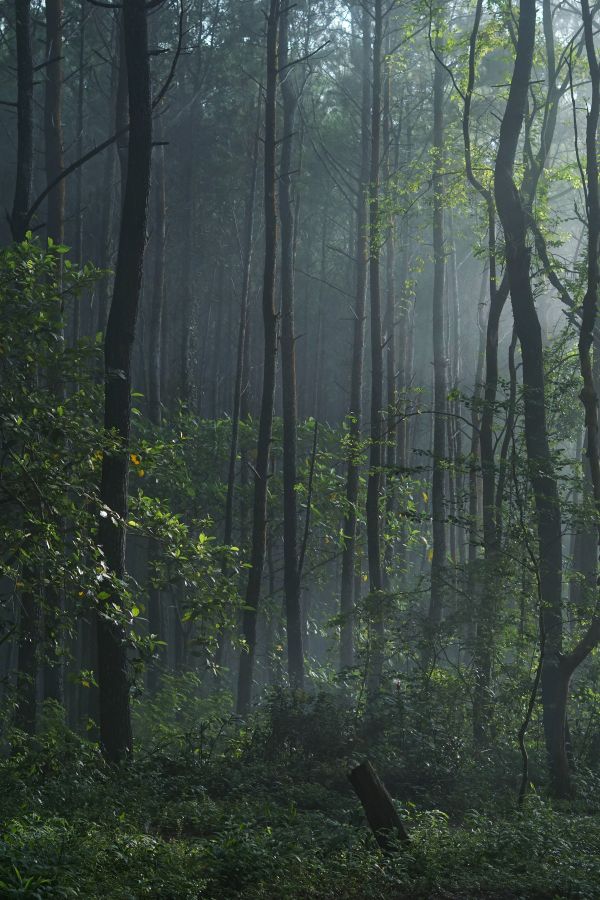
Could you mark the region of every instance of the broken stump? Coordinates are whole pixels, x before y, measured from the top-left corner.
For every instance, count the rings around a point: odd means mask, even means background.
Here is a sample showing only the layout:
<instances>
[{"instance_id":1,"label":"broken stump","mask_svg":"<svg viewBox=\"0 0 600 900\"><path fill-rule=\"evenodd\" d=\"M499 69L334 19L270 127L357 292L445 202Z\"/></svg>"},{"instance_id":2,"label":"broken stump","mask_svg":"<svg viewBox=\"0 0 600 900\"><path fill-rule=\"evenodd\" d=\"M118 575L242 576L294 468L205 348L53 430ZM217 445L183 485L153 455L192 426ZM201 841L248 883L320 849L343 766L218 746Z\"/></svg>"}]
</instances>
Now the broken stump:
<instances>
[{"instance_id":1,"label":"broken stump","mask_svg":"<svg viewBox=\"0 0 600 900\"><path fill-rule=\"evenodd\" d=\"M405 843L409 841L409 836L393 804L392 798L369 761L365 761L351 770L348 775L349 780L363 807L368 821L377 842L382 850L389 851L397 841Z\"/></svg>"}]
</instances>

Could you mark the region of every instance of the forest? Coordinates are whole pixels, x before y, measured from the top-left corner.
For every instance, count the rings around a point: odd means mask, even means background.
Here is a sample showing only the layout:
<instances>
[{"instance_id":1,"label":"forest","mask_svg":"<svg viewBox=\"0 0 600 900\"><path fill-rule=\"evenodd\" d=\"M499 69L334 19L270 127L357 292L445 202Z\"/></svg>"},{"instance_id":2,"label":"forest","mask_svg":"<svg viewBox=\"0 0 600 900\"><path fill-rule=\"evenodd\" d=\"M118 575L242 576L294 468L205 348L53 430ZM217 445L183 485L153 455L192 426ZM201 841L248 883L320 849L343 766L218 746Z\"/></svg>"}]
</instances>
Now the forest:
<instances>
[{"instance_id":1,"label":"forest","mask_svg":"<svg viewBox=\"0 0 600 900\"><path fill-rule=\"evenodd\" d=\"M0 0L0 743L0 898L331 900L490 900L600 898L600 160L600 3L595 0Z\"/></svg>"}]
</instances>

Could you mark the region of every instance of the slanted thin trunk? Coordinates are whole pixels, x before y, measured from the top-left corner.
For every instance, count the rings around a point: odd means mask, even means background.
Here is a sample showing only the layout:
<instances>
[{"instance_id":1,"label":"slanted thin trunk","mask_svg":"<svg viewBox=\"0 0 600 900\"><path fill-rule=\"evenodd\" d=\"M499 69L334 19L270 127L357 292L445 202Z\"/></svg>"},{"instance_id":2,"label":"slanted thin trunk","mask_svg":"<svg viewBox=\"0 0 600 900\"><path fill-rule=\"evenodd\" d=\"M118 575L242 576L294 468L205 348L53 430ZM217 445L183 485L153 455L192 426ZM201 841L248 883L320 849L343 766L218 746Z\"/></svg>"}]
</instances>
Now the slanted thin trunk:
<instances>
[{"instance_id":1,"label":"slanted thin trunk","mask_svg":"<svg viewBox=\"0 0 600 900\"><path fill-rule=\"evenodd\" d=\"M128 496L129 444L131 420L131 373L146 235L147 208L150 183L152 128L147 22L144 0L125 0L123 7L123 30L128 79L129 137L125 186L113 296L105 338L105 403L104 426L107 432L118 437L121 447L103 456L100 496L102 505L99 534L99 541L110 576L120 580L125 574L125 555ZM111 602L121 608L121 600L107 579L105 590L109 597L107 602L102 601L97 621L100 704L100 740L107 760L116 761L132 753L132 742L126 637L120 624L109 618Z\"/></svg>"},{"instance_id":2,"label":"slanted thin trunk","mask_svg":"<svg viewBox=\"0 0 600 900\"><path fill-rule=\"evenodd\" d=\"M275 390L277 341L277 316L275 308L275 279L277 243L276 184L276 93L278 73L278 27L280 11L280 0L270 0L267 30L267 69L265 107L264 164L265 252L262 306L263 311L264 351L263 383L255 470L251 563L246 592L242 627L246 646L241 654L238 676L237 711L241 716L247 713L251 702L256 644L256 628L265 551L267 518L268 476Z\"/></svg>"}]
</instances>

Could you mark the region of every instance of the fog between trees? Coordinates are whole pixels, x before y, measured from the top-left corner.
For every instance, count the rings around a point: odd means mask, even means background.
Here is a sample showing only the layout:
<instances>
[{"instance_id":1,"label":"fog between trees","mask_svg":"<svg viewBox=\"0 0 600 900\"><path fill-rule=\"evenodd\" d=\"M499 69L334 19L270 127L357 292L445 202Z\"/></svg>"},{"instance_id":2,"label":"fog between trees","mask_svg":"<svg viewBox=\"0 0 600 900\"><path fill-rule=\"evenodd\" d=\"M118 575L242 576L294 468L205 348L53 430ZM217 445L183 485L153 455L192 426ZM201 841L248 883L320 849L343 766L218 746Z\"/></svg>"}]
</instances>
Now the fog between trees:
<instances>
[{"instance_id":1,"label":"fog between trees","mask_svg":"<svg viewBox=\"0 0 600 900\"><path fill-rule=\"evenodd\" d=\"M600 470L597 325L600 207L597 140L600 111L599 10L591 2L475 0L464 2L223 0L86 2L14 0L0 9L2 231L0 369L0 670L6 749L45 733L52 715L118 765L163 739L205 728L247 735L263 715L271 723L267 748L300 740L294 726L322 703L352 723L351 751L388 762L393 745L405 803L417 783L437 805L443 758L451 780L467 761L481 796L512 796L522 805L534 789L569 802L598 771L597 681Z\"/></svg>"}]
</instances>

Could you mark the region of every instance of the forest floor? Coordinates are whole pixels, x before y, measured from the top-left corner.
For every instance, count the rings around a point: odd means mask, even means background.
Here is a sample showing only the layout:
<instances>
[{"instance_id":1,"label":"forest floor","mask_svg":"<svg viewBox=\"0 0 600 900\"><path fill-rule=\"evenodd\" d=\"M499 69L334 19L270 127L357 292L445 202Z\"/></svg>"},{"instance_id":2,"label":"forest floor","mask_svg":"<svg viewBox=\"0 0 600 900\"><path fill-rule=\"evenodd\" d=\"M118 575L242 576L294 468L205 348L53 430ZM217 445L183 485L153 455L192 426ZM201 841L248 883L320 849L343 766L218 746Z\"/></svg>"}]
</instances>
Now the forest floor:
<instances>
[{"instance_id":1,"label":"forest floor","mask_svg":"<svg viewBox=\"0 0 600 900\"><path fill-rule=\"evenodd\" d=\"M579 807L555 807L533 791L522 810L502 786L486 805L479 798L488 789L474 767L452 779L439 767L415 789L415 775L381 755L376 764L395 797L410 834L410 843L385 856L377 849L346 776L351 758L340 752L349 737L331 709L288 711L259 715L251 725L200 725L196 733L173 734L157 748L140 747L133 761L114 770L104 763L96 747L54 721L33 740L12 738L12 753L0 759L0 897L192 900L314 898L348 900L410 898L497 898L590 898L600 898L600 811L585 803L598 803L598 791L591 781ZM350 749L356 757L369 749L353 738ZM479 809L468 807L476 797ZM436 803L446 794L446 806Z\"/></svg>"}]
</instances>

